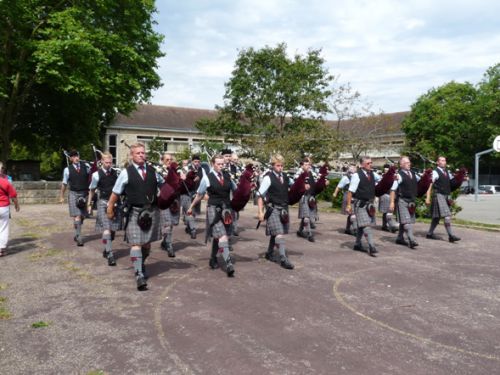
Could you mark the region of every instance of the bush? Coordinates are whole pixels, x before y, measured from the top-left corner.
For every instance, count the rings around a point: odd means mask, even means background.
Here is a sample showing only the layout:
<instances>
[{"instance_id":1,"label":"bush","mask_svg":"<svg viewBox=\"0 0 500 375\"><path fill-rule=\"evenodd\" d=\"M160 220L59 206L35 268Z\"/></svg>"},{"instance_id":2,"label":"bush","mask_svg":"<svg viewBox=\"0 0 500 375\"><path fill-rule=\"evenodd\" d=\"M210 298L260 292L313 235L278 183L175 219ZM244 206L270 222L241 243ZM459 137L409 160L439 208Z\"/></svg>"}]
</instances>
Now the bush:
<instances>
[{"instance_id":1,"label":"bush","mask_svg":"<svg viewBox=\"0 0 500 375\"><path fill-rule=\"evenodd\" d=\"M340 179L336 178L338 179L329 179L329 184L325 189L325 190L318 195L317 198L319 200L330 202L332 203L331 207L334 208L340 208L342 204L342 201L343 197L342 192L339 193L335 199L333 199L333 194L340 180Z\"/></svg>"}]
</instances>

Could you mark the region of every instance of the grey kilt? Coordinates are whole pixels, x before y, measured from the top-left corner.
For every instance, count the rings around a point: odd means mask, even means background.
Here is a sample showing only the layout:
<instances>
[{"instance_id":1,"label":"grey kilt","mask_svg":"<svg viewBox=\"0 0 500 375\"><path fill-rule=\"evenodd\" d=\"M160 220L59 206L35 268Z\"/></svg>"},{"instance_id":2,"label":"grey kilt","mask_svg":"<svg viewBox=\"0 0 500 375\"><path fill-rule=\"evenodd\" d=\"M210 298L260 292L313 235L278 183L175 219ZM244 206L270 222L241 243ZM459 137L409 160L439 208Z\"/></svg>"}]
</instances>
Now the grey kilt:
<instances>
[{"instance_id":1,"label":"grey kilt","mask_svg":"<svg viewBox=\"0 0 500 375\"><path fill-rule=\"evenodd\" d=\"M69 215L72 217L80 216L85 217L87 216L86 208L80 209L76 206L76 202L79 197L84 197L87 202L88 196L88 191L82 191L78 192L70 190L69 193L68 199L69 211Z\"/></svg>"},{"instance_id":2,"label":"grey kilt","mask_svg":"<svg viewBox=\"0 0 500 375\"><path fill-rule=\"evenodd\" d=\"M375 217L370 217L367 211L366 206L361 208L359 205L361 202L358 200L354 200L354 204L353 213L355 214L358 227L359 228L368 226L375 225Z\"/></svg>"},{"instance_id":3,"label":"grey kilt","mask_svg":"<svg viewBox=\"0 0 500 375\"><path fill-rule=\"evenodd\" d=\"M99 232L106 230L117 231L122 229L122 208L119 204L115 209L115 217L113 220L109 220L106 213L107 209L108 201L103 199L99 199L97 203L97 213L95 230Z\"/></svg>"},{"instance_id":4,"label":"grey kilt","mask_svg":"<svg viewBox=\"0 0 500 375\"><path fill-rule=\"evenodd\" d=\"M288 234L289 228L290 223L286 224L282 224L280 217L280 208L274 208L270 216L266 222L266 235L271 236L275 236L281 234Z\"/></svg>"},{"instance_id":5,"label":"grey kilt","mask_svg":"<svg viewBox=\"0 0 500 375\"><path fill-rule=\"evenodd\" d=\"M164 209L166 210L161 210L161 227L168 226L178 225L179 223L181 207L179 205L179 210L175 215L171 212L170 208Z\"/></svg>"},{"instance_id":6,"label":"grey kilt","mask_svg":"<svg viewBox=\"0 0 500 375\"><path fill-rule=\"evenodd\" d=\"M449 207L447 200L449 196L438 193L434 193L432 198L431 207L431 212L432 218L440 218L444 217L451 216L451 211Z\"/></svg>"},{"instance_id":7,"label":"grey kilt","mask_svg":"<svg viewBox=\"0 0 500 375\"><path fill-rule=\"evenodd\" d=\"M397 208L397 215L399 223L403 225L408 224L414 224L415 222L415 214L411 215L409 212L408 208L409 202L408 202L401 198L400 197L397 201L396 210Z\"/></svg>"},{"instance_id":8,"label":"grey kilt","mask_svg":"<svg viewBox=\"0 0 500 375\"><path fill-rule=\"evenodd\" d=\"M225 235L230 236L232 235L232 230L233 226L231 225L225 226L222 220L220 220L210 228L210 223L212 223L215 217L216 213L216 206L211 205L207 205L206 214L206 231L210 231L209 232L207 237L212 237L218 239Z\"/></svg>"},{"instance_id":9,"label":"grey kilt","mask_svg":"<svg viewBox=\"0 0 500 375\"><path fill-rule=\"evenodd\" d=\"M183 194L181 195L180 196L180 204L183 214L186 214L192 202L192 201L191 197L187 194ZM194 209L193 212L193 216L195 216L197 214Z\"/></svg>"},{"instance_id":10,"label":"grey kilt","mask_svg":"<svg viewBox=\"0 0 500 375\"><path fill-rule=\"evenodd\" d=\"M313 209L312 210L309 206L308 201L311 196L312 195L304 194L301 198L299 202L298 218L300 219L304 218L308 218L316 220L318 219L317 208Z\"/></svg>"},{"instance_id":11,"label":"grey kilt","mask_svg":"<svg viewBox=\"0 0 500 375\"><path fill-rule=\"evenodd\" d=\"M390 201L390 196L389 194L385 194L379 197L378 211L381 213L389 213Z\"/></svg>"},{"instance_id":12,"label":"grey kilt","mask_svg":"<svg viewBox=\"0 0 500 375\"><path fill-rule=\"evenodd\" d=\"M128 224L126 230L126 236L128 244L137 245L142 245L150 243L161 239L160 222L160 211L157 207L153 207L152 223L151 228L147 231L141 230L137 223L137 217L142 208L134 207L130 209L130 214Z\"/></svg>"}]
</instances>

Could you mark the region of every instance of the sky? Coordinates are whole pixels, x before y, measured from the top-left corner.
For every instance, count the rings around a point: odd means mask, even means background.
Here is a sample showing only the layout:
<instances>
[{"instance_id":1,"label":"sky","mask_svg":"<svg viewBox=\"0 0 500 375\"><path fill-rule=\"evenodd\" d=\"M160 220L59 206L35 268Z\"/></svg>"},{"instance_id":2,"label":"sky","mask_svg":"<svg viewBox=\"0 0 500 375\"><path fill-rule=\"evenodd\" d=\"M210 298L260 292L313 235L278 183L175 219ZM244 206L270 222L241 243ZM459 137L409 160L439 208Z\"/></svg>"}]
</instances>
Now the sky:
<instances>
[{"instance_id":1,"label":"sky","mask_svg":"<svg viewBox=\"0 0 500 375\"><path fill-rule=\"evenodd\" d=\"M251 47L258 49L267 46L273 47L282 42L287 43L289 55L306 54L309 49L321 49L327 70L337 78L337 85L348 83L359 92L364 100L372 104L372 110L389 113L409 110L417 98L431 89L452 81L478 84L487 68L500 62L500 0L455 1L441 0L396 1L388 0L359 1L313 0L303 1L281 0L182 0L157 0L156 31L164 35L162 50L167 55L159 61L158 72L164 85L153 93L152 104L208 109L223 104L224 84L229 80L239 51Z\"/></svg>"}]
</instances>

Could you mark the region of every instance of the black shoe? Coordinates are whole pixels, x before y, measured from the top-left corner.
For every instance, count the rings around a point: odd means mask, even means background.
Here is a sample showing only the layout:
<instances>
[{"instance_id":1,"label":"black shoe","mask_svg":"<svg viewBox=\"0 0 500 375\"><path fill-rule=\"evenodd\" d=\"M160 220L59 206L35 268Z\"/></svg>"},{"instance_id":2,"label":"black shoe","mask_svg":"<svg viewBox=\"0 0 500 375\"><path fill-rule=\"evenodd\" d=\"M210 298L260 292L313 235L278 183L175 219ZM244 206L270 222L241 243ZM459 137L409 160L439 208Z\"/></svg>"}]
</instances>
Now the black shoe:
<instances>
[{"instance_id":1,"label":"black shoe","mask_svg":"<svg viewBox=\"0 0 500 375\"><path fill-rule=\"evenodd\" d=\"M77 242L78 236L75 235L74 238L74 242Z\"/></svg>"},{"instance_id":2,"label":"black shoe","mask_svg":"<svg viewBox=\"0 0 500 375\"><path fill-rule=\"evenodd\" d=\"M235 236L239 236L239 232L237 231L233 231L232 235Z\"/></svg>"},{"instance_id":3,"label":"black shoe","mask_svg":"<svg viewBox=\"0 0 500 375\"><path fill-rule=\"evenodd\" d=\"M280 264L283 268L291 270L294 269L294 265L289 261L287 257L282 257L280 261Z\"/></svg>"},{"instance_id":4,"label":"black shoe","mask_svg":"<svg viewBox=\"0 0 500 375\"><path fill-rule=\"evenodd\" d=\"M234 274L235 270L233 265L230 260L227 263L226 268L226 272L228 277L234 277Z\"/></svg>"},{"instance_id":5,"label":"black shoe","mask_svg":"<svg viewBox=\"0 0 500 375\"><path fill-rule=\"evenodd\" d=\"M168 243L167 243L164 238L160 244L161 249L165 251L167 251L168 247Z\"/></svg>"},{"instance_id":6,"label":"black shoe","mask_svg":"<svg viewBox=\"0 0 500 375\"><path fill-rule=\"evenodd\" d=\"M218 262L216 257L211 257L209 261L209 266L211 269L215 269L219 268Z\"/></svg>"},{"instance_id":7,"label":"black shoe","mask_svg":"<svg viewBox=\"0 0 500 375\"><path fill-rule=\"evenodd\" d=\"M197 230L192 230L190 234L191 239L196 239L197 234L196 231Z\"/></svg>"},{"instance_id":8,"label":"black shoe","mask_svg":"<svg viewBox=\"0 0 500 375\"><path fill-rule=\"evenodd\" d=\"M382 226L381 229L383 231L389 232L391 230L386 226Z\"/></svg>"},{"instance_id":9,"label":"black shoe","mask_svg":"<svg viewBox=\"0 0 500 375\"><path fill-rule=\"evenodd\" d=\"M369 245L368 250L368 255L373 256L371 257L375 257L375 254L378 253L378 252L374 246Z\"/></svg>"},{"instance_id":10,"label":"black shoe","mask_svg":"<svg viewBox=\"0 0 500 375\"><path fill-rule=\"evenodd\" d=\"M111 256L107 258L108 264L108 266L116 266L117 262L116 264L116 261L112 255Z\"/></svg>"},{"instance_id":11,"label":"black shoe","mask_svg":"<svg viewBox=\"0 0 500 375\"><path fill-rule=\"evenodd\" d=\"M415 241L410 241L409 246L412 250L413 249L418 246L418 243Z\"/></svg>"},{"instance_id":12,"label":"black shoe","mask_svg":"<svg viewBox=\"0 0 500 375\"><path fill-rule=\"evenodd\" d=\"M77 246L84 246L84 243L82 239L80 238L78 238L77 241Z\"/></svg>"},{"instance_id":13,"label":"black shoe","mask_svg":"<svg viewBox=\"0 0 500 375\"><path fill-rule=\"evenodd\" d=\"M316 229L316 224L312 222L310 222L310 225L311 229Z\"/></svg>"},{"instance_id":14,"label":"black shoe","mask_svg":"<svg viewBox=\"0 0 500 375\"><path fill-rule=\"evenodd\" d=\"M426 234L426 238L428 239L437 240L440 239L433 234Z\"/></svg>"},{"instance_id":15,"label":"black shoe","mask_svg":"<svg viewBox=\"0 0 500 375\"><path fill-rule=\"evenodd\" d=\"M454 235L450 235L449 238L449 242L451 243L462 240L458 237Z\"/></svg>"},{"instance_id":16,"label":"black shoe","mask_svg":"<svg viewBox=\"0 0 500 375\"><path fill-rule=\"evenodd\" d=\"M102 254L103 258L107 258L107 254L106 250L103 250Z\"/></svg>"},{"instance_id":17,"label":"black shoe","mask_svg":"<svg viewBox=\"0 0 500 375\"><path fill-rule=\"evenodd\" d=\"M185 227L185 231L188 235L190 232L190 230L188 226Z\"/></svg>"},{"instance_id":18,"label":"black shoe","mask_svg":"<svg viewBox=\"0 0 500 375\"><path fill-rule=\"evenodd\" d=\"M390 232L392 233L396 233L398 230L398 228L393 226L391 227L390 228Z\"/></svg>"},{"instance_id":19,"label":"black shoe","mask_svg":"<svg viewBox=\"0 0 500 375\"><path fill-rule=\"evenodd\" d=\"M174 258L175 256L175 252L172 245L170 244L168 244L167 250L166 250L168 254L168 257L170 257Z\"/></svg>"},{"instance_id":20,"label":"black shoe","mask_svg":"<svg viewBox=\"0 0 500 375\"><path fill-rule=\"evenodd\" d=\"M143 276L143 277L145 280L149 279L149 275L147 274L145 264L142 264L142 269L141 269Z\"/></svg>"},{"instance_id":21,"label":"black shoe","mask_svg":"<svg viewBox=\"0 0 500 375\"><path fill-rule=\"evenodd\" d=\"M309 242L315 242L315 239L313 235L309 235L308 238L307 238Z\"/></svg>"},{"instance_id":22,"label":"black shoe","mask_svg":"<svg viewBox=\"0 0 500 375\"><path fill-rule=\"evenodd\" d=\"M352 235L353 233L349 230L346 229L344 232L345 234Z\"/></svg>"},{"instance_id":23,"label":"black shoe","mask_svg":"<svg viewBox=\"0 0 500 375\"><path fill-rule=\"evenodd\" d=\"M147 283L144 277L142 276L138 276L136 280L137 286L137 290L140 291L146 291L147 289Z\"/></svg>"},{"instance_id":24,"label":"black shoe","mask_svg":"<svg viewBox=\"0 0 500 375\"><path fill-rule=\"evenodd\" d=\"M397 238L395 243L401 245L405 246L409 246L410 245L407 241L403 239Z\"/></svg>"},{"instance_id":25,"label":"black shoe","mask_svg":"<svg viewBox=\"0 0 500 375\"><path fill-rule=\"evenodd\" d=\"M307 238L308 238L307 234L305 234L305 232L299 230L299 231L296 232L298 237Z\"/></svg>"},{"instance_id":26,"label":"black shoe","mask_svg":"<svg viewBox=\"0 0 500 375\"><path fill-rule=\"evenodd\" d=\"M274 260L274 253L273 251L269 252L269 251L265 253L265 259L266 259L273 262Z\"/></svg>"},{"instance_id":27,"label":"black shoe","mask_svg":"<svg viewBox=\"0 0 500 375\"><path fill-rule=\"evenodd\" d=\"M353 248L353 250L357 251L361 251L364 252L367 250L360 244L355 244Z\"/></svg>"}]
</instances>

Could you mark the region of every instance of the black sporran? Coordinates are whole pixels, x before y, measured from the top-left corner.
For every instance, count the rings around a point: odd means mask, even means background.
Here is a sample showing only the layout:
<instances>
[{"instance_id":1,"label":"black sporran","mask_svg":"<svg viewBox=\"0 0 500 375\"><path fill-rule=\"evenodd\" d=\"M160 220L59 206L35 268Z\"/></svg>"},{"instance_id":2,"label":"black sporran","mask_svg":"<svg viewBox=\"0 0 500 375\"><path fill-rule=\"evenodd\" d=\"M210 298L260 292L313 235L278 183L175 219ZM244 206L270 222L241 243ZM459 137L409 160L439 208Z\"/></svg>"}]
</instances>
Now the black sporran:
<instances>
[{"instance_id":1,"label":"black sporran","mask_svg":"<svg viewBox=\"0 0 500 375\"><path fill-rule=\"evenodd\" d=\"M409 214L413 216L415 214L416 208L416 204L413 202L409 202L408 204L408 208Z\"/></svg>"},{"instance_id":2,"label":"black sporran","mask_svg":"<svg viewBox=\"0 0 500 375\"><path fill-rule=\"evenodd\" d=\"M280 220L282 224L288 224L289 222L289 215L288 210L284 209L281 209L280 212Z\"/></svg>"},{"instance_id":3,"label":"black sporran","mask_svg":"<svg viewBox=\"0 0 500 375\"><path fill-rule=\"evenodd\" d=\"M369 216L373 218L374 217L376 213L376 209L374 205L371 203L369 203L366 207L367 212Z\"/></svg>"},{"instance_id":4,"label":"black sporran","mask_svg":"<svg viewBox=\"0 0 500 375\"><path fill-rule=\"evenodd\" d=\"M232 224L233 220L232 214L231 210L227 209L223 209L221 214L224 225L228 225Z\"/></svg>"},{"instance_id":5,"label":"black sporran","mask_svg":"<svg viewBox=\"0 0 500 375\"><path fill-rule=\"evenodd\" d=\"M75 203L77 208L81 209L85 209L86 205L86 198L81 196L77 198Z\"/></svg>"},{"instance_id":6,"label":"black sporran","mask_svg":"<svg viewBox=\"0 0 500 375\"><path fill-rule=\"evenodd\" d=\"M316 209L317 205L317 203L315 197L311 196L312 197L309 197L308 201L308 205L311 210L312 210Z\"/></svg>"},{"instance_id":7,"label":"black sporran","mask_svg":"<svg viewBox=\"0 0 500 375\"><path fill-rule=\"evenodd\" d=\"M147 231L151 228L152 224L152 212L150 208L146 207L147 208L142 208L139 212L137 219L137 223L141 230L146 231Z\"/></svg>"},{"instance_id":8,"label":"black sporran","mask_svg":"<svg viewBox=\"0 0 500 375\"><path fill-rule=\"evenodd\" d=\"M180 209L179 200L177 199L175 199L171 204L169 208L172 214L174 214L174 215L178 213Z\"/></svg>"}]
</instances>

